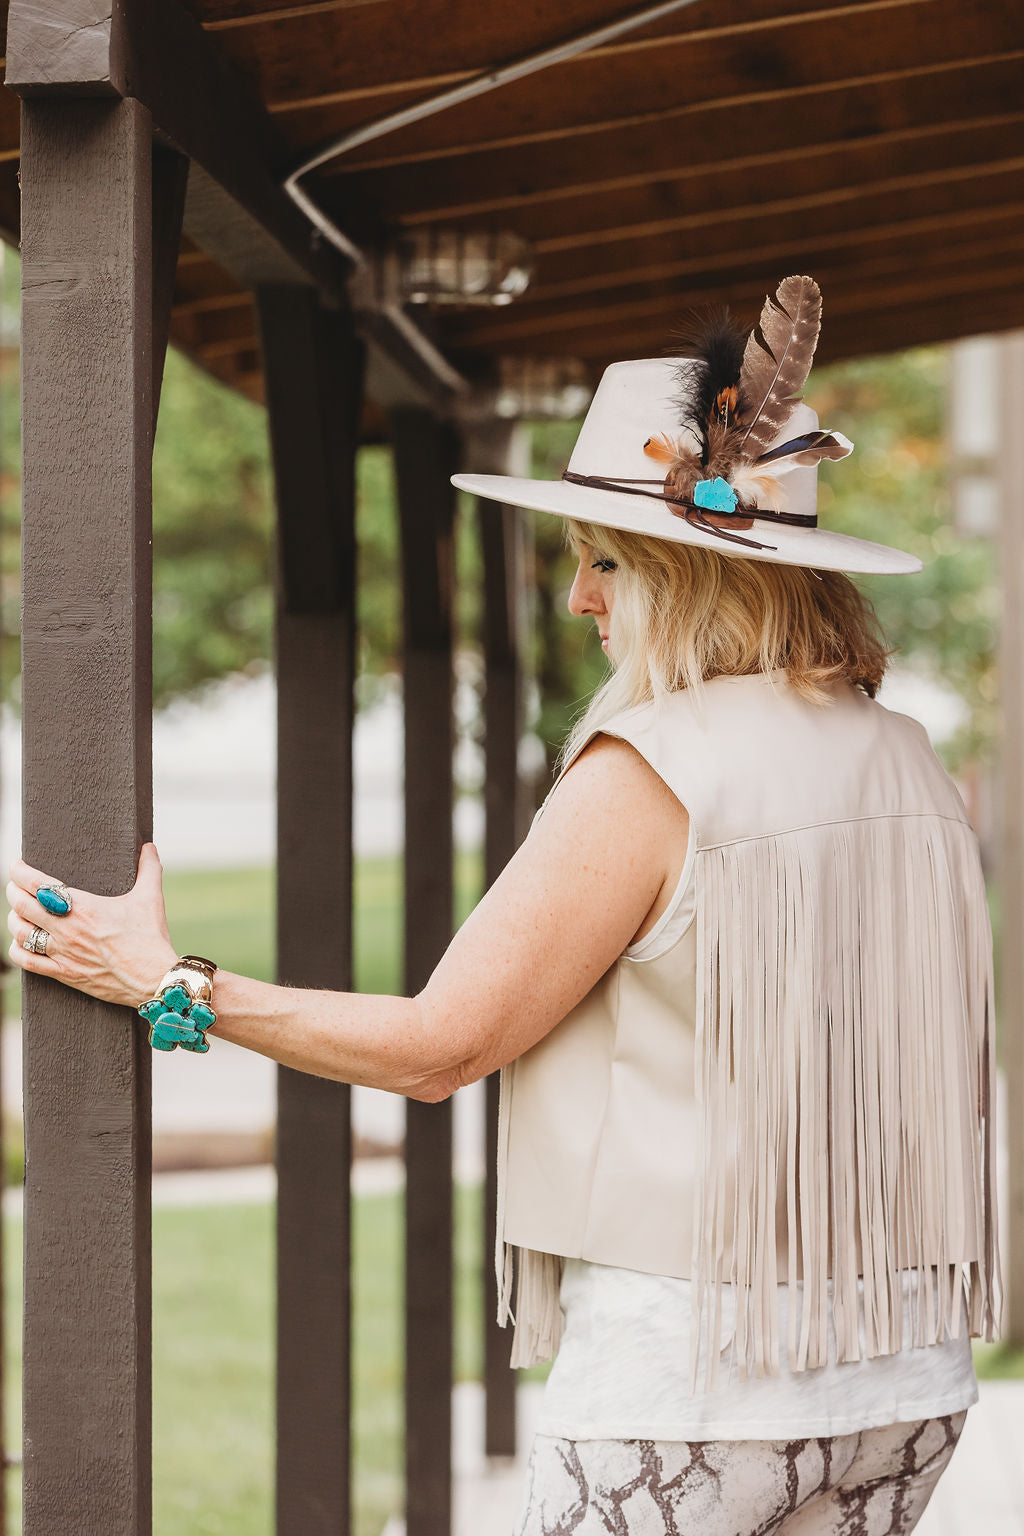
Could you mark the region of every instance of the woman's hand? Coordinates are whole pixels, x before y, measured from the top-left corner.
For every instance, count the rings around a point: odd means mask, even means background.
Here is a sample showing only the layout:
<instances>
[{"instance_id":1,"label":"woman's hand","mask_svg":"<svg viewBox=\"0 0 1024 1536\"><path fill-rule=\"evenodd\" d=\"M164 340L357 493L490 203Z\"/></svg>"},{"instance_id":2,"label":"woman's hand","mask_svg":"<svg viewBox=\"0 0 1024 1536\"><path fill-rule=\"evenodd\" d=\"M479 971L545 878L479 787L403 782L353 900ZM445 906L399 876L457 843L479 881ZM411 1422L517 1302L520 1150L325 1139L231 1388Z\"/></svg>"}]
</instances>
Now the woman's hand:
<instances>
[{"instance_id":1,"label":"woman's hand","mask_svg":"<svg viewBox=\"0 0 1024 1536\"><path fill-rule=\"evenodd\" d=\"M135 1007L152 996L162 976L178 957L169 937L162 888L162 868L155 845L147 842L142 849L134 888L121 896L105 897L71 887L72 911L62 916L49 913L36 899L36 890L54 878L16 859L5 892L11 908L7 925L13 935L8 958L21 969L54 978L74 988L105 1001ZM36 925L50 933L46 955L25 950L22 942Z\"/></svg>"}]
</instances>

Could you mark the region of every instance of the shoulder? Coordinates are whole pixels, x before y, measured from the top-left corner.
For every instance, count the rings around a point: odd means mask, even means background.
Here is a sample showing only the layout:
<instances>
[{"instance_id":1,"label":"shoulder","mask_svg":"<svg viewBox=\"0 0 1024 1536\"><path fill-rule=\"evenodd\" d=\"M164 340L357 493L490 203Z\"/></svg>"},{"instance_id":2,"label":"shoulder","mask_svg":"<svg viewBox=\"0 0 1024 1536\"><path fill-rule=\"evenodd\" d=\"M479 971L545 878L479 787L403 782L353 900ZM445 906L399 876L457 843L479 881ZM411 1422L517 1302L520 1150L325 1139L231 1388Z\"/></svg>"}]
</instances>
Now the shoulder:
<instances>
[{"instance_id":1,"label":"shoulder","mask_svg":"<svg viewBox=\"0 0 1024 1536\"><path fill-rule=\"evenodd\" d=\"M614 734L614 722L609 722L610 731L596 733L563 772L551 794L545 815L559 818L597 817L604 823L609 835L627 833L635 839L642 838L646 829L664 832L666 821L687 825L686 811L672 791L639 750L624 737Z\"/></svg>"}]
</instances>

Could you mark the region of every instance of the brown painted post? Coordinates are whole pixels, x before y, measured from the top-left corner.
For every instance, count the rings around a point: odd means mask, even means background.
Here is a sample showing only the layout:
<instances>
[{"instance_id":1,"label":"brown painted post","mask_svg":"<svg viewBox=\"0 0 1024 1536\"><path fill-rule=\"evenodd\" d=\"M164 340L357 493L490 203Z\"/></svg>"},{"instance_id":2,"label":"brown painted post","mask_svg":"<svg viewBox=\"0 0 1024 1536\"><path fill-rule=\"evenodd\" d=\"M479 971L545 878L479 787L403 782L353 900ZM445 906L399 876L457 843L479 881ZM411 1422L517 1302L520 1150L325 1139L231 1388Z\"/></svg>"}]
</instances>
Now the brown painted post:
<instances>
[{"instance_id":1,"label":"brown painted post","mask_svg":"<svg viewBox=\"0 0 1024 1536\"><path fill-rule=\"evenodd\" d=\"M363 357L348 314L324 309L308 287L260 288L258 299L278 506L276 644L278 719L277 977L281 984L350 991L352 983L352 737L355 658L355 459L361 410ZM346 1085L280 1067L278 1071L277 1166L277 1431L276 1530L279 1536L344 1536L350 1529L350 1235L351 1089Z\"/></svg>"},{"instance_id":2,"label":"brown painted post","mask_svg":"<svg viewBox=\"0 0 1024 1536\"><path fill-rule=\"evenodd\" d=\"M153 276L152 417L155 436L172 308L189 170L189 159L169 148L154 143L152 154Z\"/></svg>"},{"instance_id":3,"label":"brown painted post","mask_svg":"<svg viewBox=\"0 0 1024 1536\"><path fill-rule=\"evenodd\" d=\"M485 747L485 886L492 885L516 851L522 836L522 797L518 769L518 754L522 717L522 682L519 611L522 574L521 517L516 509L479 501L478 511L483 557L483 631L485 674L484 713ZM486 1177L485 1181L484 1296L485 1451L489 1455L512 1455L515 1451L515 1374L509 1367L511 1331L496 1324L497 1292L494 1262L496 1224L499 1073L493 1073L486 1079Z\"/></svg>"},{"instance_id":4,"label":"brown painted post","mask_svg":"<svg viewBox=\"0 0 1024 1536\"><path fill-rule=\"evenodd\" d=\"M405 985L410 996L422 988L451 938L453 922L453 758L452 635L454 491L448 477L457 469L455 430L423 411L404 410L393 413L394 449L402 548L404 612L405 827ZM405 1392L407 1536L447 1536L451 1522L452 1284L452 1101L434 1104L408 1100L406 1127Z\"/></svg>"},{"instance_id":5,"label":"brown painted post","mask_svg":"<svg viewBox=\"0 0 1024 1536\"><path fill-rule=\"evenodd\" d=\"M6 1510L7 1500L8 1473L12 1462L7 1446L7 1427L4 1403L5 1372L3 1354L0 1350L0 1536L6 1536L8 1527ZM0 1342L5 1338L6 1311L3 1278L5 1274L5 1248L2 1215L0 1210ZM15 968L8 958L5 950L0 955L0 1042L2 1038L5 1017L3 985L5 976ZM6 397L2 390L7 338L4 329L0 329L0 427L3 423L6 407ZM0 293L2 293L6 254L6 250L0 247ZM0 1106L4 1101L4 1077L0 1055ZM0 635L0 663L2 663L2 635ZM2 1148L0 1146L0 1170L3 1169ZM3 795L3 786L0 782L0 801ZM3 1178L0 1172L0 1190L3 1186ZM4 467L0 458L0 473Z\"/></svg>"},{"instance_id":6,"label":"brown painted post","mask_svg":"<svg viewBox=\"0 0 1024 1536\"><path fill-rule=\"evenodd\" d=\"M147 113L135 100L27 99L22 107L23 489L23 851L30 864L103 895L125 892L133 884L140 845L151 837L151 126ZM144 1536L151 1530L150 1249L150 1052L141 1020L131 1010L100 1003L48 979L27 975L23 995L26 1133L24 1378L24 1531L32 1536Z\"/></svg>"},{"instance_id":7,"label":"brown painted post","mask_svg":"<svg viewBox=\"0 0 1024 1536\"><path fill-rule=\"evenodd\" d=\"M517 849L524 832L525 799L518 768L523 702L522 640L523 524L518 510L481 499L477 503L483 570L482 641L484 656L485 828L485 887L492 885ZM485 1454L514 1455L516 1443L516 1377L509 1365L511 1331L496 1324L497 1293L493 1259L496 1233L496 1156L498 1133L499 1073L486 1079L486 1171L484 1195L484 1247L482 1256L484 1308ZM529 473L529 439L521 426L497 421L477 426L467 442L467 461L475 472L521 474Z\"/></svg>"}]
</instances>

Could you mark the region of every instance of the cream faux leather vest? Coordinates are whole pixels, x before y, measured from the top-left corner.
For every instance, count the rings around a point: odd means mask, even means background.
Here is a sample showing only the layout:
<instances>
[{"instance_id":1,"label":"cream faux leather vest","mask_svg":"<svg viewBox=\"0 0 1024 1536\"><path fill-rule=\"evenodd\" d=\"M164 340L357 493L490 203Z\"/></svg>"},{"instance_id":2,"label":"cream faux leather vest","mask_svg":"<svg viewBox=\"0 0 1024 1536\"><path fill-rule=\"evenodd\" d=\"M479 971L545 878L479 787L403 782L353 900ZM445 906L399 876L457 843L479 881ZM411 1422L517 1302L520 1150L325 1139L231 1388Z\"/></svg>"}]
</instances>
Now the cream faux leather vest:
<instances>
[{"instance_id":1,"label":"cream faux leather vest","mask_svg":"<svg viewBox=\"0 0 1024 1536\"><path fill-rule=\"evenodd\" d=\"M859 1320L863 1317L869 1357L902 1347L902 1267L931 1268L937 1303L919 1312L917 1344L959 1332L964 1288L971 1334L997 1337L1002 1303L996 1199L995 1066L991 933L977 843L959 796L919 724L838 683L827 706L803 701L780 672L719 679L617 716L601 729L632 744L688 808L696 887L696 920L668 952L647 962L624 955L551 1033L503 1071L498 1156L499 1322L510 1316L513 1248L519 1251L512 1364L529 1364L553 1354L560 1333L558 1282L563 1256L691 1279L694 1317L690 1391L697 1390L699 1324L707 1318L707 1388L718 1378L723 1281L737 1286L736 1348L742 1378L780 1370L774 1286L801 1284L803 1308L790 1308L789 1365L795 1371L826 1363L830 1301L842 1360L860 1359Z\"/></svg>"}]
</instances>

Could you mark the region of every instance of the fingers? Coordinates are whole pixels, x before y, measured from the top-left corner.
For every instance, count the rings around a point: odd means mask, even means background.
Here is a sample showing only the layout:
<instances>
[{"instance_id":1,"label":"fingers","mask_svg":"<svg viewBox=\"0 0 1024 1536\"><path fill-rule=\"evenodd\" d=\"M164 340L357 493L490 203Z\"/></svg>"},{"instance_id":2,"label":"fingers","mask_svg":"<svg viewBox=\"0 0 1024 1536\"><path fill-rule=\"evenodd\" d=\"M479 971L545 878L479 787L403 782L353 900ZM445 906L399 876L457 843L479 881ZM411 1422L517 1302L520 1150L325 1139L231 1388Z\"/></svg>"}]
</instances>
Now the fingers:
<instances>
[{"instance_id":1,"label":"fingers","mask_svg":"<svg viewBox=\"0 0 1024 1536\"><path fill-rule=\"evenodd\" d=\"M149 885L159 892L162 886L162 865L155 844L150 842L143 844L139 858L137 876L137 884L144 886Z\"/></svg>"},{"instance_id":2,"label":"fingers","mask_svg":"<svg viewBox=\"0 0 1024 1536\"><path fill-rule=\"evenodd\" d=\"M52 936L48 941L49 953L43 954L26 950L21 940L29 935L33 926L25 923L12 912L7 917L8 927L14 935L8 950L8 957L13 964L23 970L38 974L47 975L59 980L64 979L60 962L53 954L53 948L56 942Z\"/></svg>"},{"instance_id":3,"label":"fingers","mask_svg":"<svg viewBox=\"0 0 1024 1536\"><path fill-rule=\"evenodd\" d=\"M33 895L38 887L58 877L48 875L32 867L19 857L13 861L10 870L12 880Z\"/></svg>"},{"instance_id":4,"label":"fingers","mask_svg":"<svg viewBox=\"0 0 1024 1536\"><path fill-rule=\"evenodd\" d=\"M30 897L35 898L38 889L58 878L44 873L27 864L23 859L17 857L10 866L11 883L27 893ZM68 885L73 900L80 893ZM8 885L8 900L11 901L10 892L11 886Z\"/></svg>"},{"instance_id":5,"label":"fingers","mask_svg":"<svg viewBox=\"0 0 1024 1536\"><path fill-rule=\"evenodd\" d=\"M34 892L29 892L12 880L6 885L5 894L11 909L32 926L37 924L49 928L51 919L58 924L65 919L47 912L38 901Z\"/></svg>"},{"instance_id":6,"label":"fingers","mask_svg":"<svg viewBox=\"0 0 1024 1536\"><path fill-rule=\"evenodd\" d=\"M18 945L22 944L23 940L27 938L36 926L43 927L49 935L47 942L47 955L52 958L59 948L59 941L46 925L30 918L26 921L12 908L7 917L7 927Z\"/></svg>"}]
</instances>

